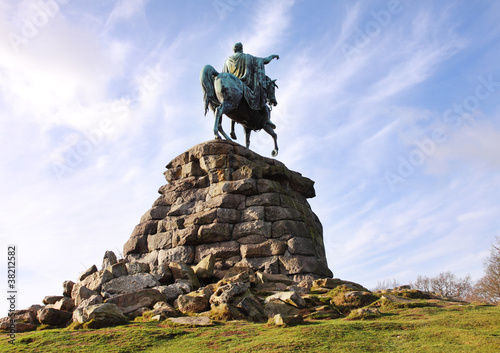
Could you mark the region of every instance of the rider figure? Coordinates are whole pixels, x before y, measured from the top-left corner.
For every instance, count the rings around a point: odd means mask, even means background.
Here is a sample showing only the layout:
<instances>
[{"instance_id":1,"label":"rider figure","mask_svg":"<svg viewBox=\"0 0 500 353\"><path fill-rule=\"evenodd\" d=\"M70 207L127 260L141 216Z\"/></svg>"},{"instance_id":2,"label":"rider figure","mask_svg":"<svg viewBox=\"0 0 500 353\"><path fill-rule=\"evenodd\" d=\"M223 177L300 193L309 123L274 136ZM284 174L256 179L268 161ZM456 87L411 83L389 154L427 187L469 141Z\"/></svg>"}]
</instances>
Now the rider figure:
<instances>
[{"instance_id":1,"label":"rider figure","mask_svg":"<svg viewBox=\"0 0 500 353\"><path fill-rule=\"evenodd\" d=\"M234 54L229 57L226 61L223 68L223 72L227 72L232 74L239 78L244 83L246 87L244 94L246 100L250 107L255 110L259 110L265 108L270 109L266 106L267 94L267 85L271 80L265 73L265 65L272 61L274 58L279 59L279 55L271 55L265 58L256 57L249 54L243 53L243 47L242 43L238 42L233 47ZM268 115L268 122L273 129L277 127L270 121L269 113Z\"/></svg>"}]
</instances>

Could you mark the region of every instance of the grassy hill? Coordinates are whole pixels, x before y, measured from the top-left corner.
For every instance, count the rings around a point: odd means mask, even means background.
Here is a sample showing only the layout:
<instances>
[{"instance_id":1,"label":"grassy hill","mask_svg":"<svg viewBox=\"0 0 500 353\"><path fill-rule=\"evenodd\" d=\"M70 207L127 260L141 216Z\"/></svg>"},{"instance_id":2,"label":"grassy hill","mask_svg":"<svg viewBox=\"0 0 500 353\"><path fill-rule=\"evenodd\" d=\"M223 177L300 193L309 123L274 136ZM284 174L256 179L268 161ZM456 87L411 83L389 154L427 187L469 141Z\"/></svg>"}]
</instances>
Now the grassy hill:
<instances>
[{"instance_id":1,"label":"grassy hill","mask_svg":"<svg viewBox=\"0 0 500 353\"><path fill-rule=\"evenodd\" d=\"M0 351L5 352L169 352L253 352L448 352L500 352L500 307L443 301L422 301L428 306L411 308L397 308L383 307L379 309L383 316L371 319L355 320L344 318L325 320L306 320L303 325L287 327L277 327L269 324L255 324L241 321L223 322L216 322L210 327L197 327L175 326L168 321L158 322L135 322L129 325L93 330L52 329L18 334L14 345L8 343L8 336L3 333L0 342Z\"/></svg>"}]
</instances>

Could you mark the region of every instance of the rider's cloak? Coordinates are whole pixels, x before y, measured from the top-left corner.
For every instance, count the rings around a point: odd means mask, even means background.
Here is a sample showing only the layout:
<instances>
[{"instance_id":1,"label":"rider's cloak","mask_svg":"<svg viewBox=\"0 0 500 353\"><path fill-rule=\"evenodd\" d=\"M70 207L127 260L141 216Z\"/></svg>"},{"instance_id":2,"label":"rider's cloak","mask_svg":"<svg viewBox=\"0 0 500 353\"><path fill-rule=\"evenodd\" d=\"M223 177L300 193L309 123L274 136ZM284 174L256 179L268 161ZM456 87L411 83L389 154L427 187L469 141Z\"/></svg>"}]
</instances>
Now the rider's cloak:
<instances>
[{"instance_id":1,"label":"rider's cloak","mask_svg":"<svg viewBox=\"0 0 500 353\"><path fill-rule=\"evenodd\" d=\"M261 110L265 105L265 96L266 78L264 64L264 59L244 53L235 53L228 58L225 63L223 68L223 72L227 72L232 74L239 78L245 85L244 94L245 99L250 107L255 110Z\"/></svg>"}]
</instances>

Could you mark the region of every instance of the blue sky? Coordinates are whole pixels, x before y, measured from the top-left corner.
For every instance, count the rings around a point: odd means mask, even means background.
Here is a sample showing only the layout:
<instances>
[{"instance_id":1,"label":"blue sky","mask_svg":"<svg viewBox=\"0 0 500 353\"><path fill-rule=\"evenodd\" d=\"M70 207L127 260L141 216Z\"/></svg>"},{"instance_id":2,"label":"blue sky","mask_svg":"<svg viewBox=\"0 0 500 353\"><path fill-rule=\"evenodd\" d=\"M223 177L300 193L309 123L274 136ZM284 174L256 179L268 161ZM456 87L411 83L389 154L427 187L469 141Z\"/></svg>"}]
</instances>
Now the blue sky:
<instances>
[{"instance_id":1,"label":"blue sky","mask_svg":"<svg viewBox=\"0 0 500 353\"><path fill-rule=\"evenodd\" d=\"M18 245L18 267L19 309L41 301L45 295L62 293L62 281L72 279L95 262L99 267L105 250L120 252L134 227L156 199L158 188L166 183L162 174L168 161L196 144L212 139L213 115L204 116L199 71L208 63L220 71L235 42L243 42L245 52L258 56L281 55L265 67L269 76L278 80L277 106L272 112L280 147L279 161L315 181L316 197L309 202L323 224L328 263L335 276L374 288L378 281L397 279L402 284L415 280L418 274L432 276L444 271L481 278L483 262L500 227L500 195L500 1L249 1L227 0L201 1L92 1L74 0L0 1L0 193L0 241L5 264L8 243ZM252 135L251 149L269 158L273 147L271 138L263 132ZM242 142L243 130L236 130ZM7 301L0 308L6 314ZM228 132L229 120L222 122Z\"/></svg>"}]
</instances>

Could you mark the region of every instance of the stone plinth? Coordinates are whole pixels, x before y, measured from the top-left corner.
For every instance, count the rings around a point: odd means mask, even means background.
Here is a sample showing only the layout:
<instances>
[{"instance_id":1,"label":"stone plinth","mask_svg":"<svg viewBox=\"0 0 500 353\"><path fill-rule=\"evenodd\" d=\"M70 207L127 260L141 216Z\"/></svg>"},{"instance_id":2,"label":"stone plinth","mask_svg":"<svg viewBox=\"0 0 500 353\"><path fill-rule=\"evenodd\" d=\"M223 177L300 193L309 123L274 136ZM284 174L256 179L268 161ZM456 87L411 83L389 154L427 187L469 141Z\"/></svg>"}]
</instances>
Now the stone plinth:
<instances>
[{"instance_id":1,"label":"stone plinth","mask_svg":"<svg viewBox=\"0 0 500 353\"><path fill-rule=\"evenodd\" d=\"M307 199L315 196L314 182L297 172L291 171L282 163L277 160L263 157L235 143L221 140L214 140L197 145L174 159L167 166L167 170L164 174L168 183L159 189L160 196L154 203L151 209L144 214L124 247L124 255L130 260L149 263L150 267L160 271L172 261L194 265L209 254L215 255L215 268L221 272L239 264L245 264L253 269L275 274L284 274L296 280L306 277L332 277L332 273L327 267L321 223L312 211Z\"/></svg>"}]
</instances>

